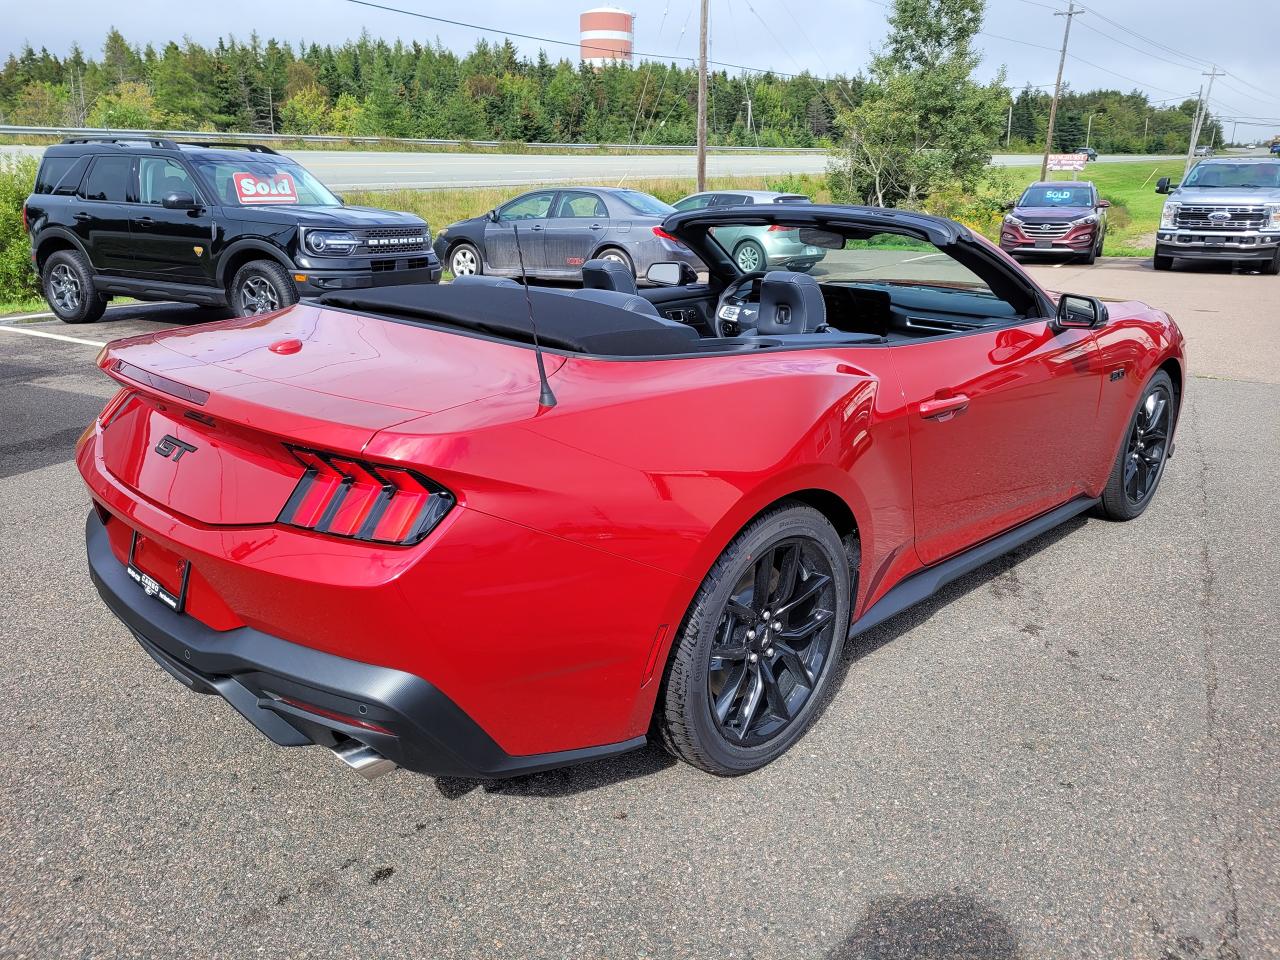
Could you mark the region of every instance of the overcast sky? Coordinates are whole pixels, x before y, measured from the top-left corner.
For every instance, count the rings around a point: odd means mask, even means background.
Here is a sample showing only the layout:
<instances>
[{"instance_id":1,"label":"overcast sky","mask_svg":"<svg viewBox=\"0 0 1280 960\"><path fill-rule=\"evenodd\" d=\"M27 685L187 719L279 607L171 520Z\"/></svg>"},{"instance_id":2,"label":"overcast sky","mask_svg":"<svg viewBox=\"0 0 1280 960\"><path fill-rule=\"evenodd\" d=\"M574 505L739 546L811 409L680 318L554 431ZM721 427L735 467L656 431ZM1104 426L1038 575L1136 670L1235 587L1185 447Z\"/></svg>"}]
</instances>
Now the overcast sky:
<instances>
[{"instance_id":1,"label":"overcast sky","mask_svg":"<svg viewBox=\"0 0 1280 960\"><path fill-rule=\"evenodd\" d=\"M1210 60L1231 74L1216 81L1213 108L1218 115L1275 121L1241 128L1239 137L1280 134L1280 0L1087 0L1094 9L1075 20L1065 78L1075 88L1113 87L1128 90L1138 86L1157 100L1194 95ZM358 35L362 27L375 36L429 42L438 37L447 47L463 52L488 33L357 5L347 0L205 0L182 4L148 2L104 3L99 0L56 0L56 17L41 3L0 0L0 56L26 41L63 55L74 41L95 54L108 27L117 26L131 42L161 44L185 33L201 43L232 34L243 38L255 29L263 37L333 43ZM795 72L806 68L819 75L855 72L864 65L885 34L885 5L874 0L711 0L712 58L756 68ZM1064 19L1049 8L1063 8L1066 0L990 0L982 45L987 75L1006 65L1010 84L1053 84ZM578 13L599 1L482 0L467 5L444 5L424 0L377 0L385 5L558 40L576 41ZM616 4L637 13L635 50L672 56L695 56L697 40L697 0L620 0ZM575 55L569 47L515 40L531 56L543 45L553 57ZM1122 28L1165 46L1156 47Z\"/></svg>"}]
</instances>

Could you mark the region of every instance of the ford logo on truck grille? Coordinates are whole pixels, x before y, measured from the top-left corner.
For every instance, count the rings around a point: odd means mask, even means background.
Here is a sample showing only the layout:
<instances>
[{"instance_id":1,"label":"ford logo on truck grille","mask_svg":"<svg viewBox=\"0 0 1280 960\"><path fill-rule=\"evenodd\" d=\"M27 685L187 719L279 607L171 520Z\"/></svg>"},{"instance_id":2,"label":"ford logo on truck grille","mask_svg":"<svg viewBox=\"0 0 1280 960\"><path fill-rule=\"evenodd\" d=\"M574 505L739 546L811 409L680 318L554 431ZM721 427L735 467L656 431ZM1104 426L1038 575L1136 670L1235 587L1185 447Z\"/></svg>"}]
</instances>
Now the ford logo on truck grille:
<instances>
[{"instance_id":1,"label":"ford logo on truck grille","mask_svg":"<svg viewBox=\"0 0 1280 960\"><path fill-rule=\"evenodd\" d=\"M1231 214L1224 211L1217 211L1209 214L1208 219L1217 222L1224 222L1231 219Z\"/></svg>"}]
</instances>

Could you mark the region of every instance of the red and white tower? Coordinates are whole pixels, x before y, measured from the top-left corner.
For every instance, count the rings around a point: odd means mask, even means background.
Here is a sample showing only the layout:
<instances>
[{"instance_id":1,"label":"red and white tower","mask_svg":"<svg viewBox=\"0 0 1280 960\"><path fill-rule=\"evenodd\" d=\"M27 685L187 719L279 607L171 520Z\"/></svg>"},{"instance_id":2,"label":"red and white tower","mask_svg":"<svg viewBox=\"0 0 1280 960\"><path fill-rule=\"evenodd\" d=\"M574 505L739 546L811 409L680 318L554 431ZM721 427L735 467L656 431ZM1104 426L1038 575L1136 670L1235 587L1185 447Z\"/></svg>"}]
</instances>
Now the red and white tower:
<instances>
[{"instance_id":1,"label":"red and white tower","mask_svg":"<svg viewBox=\"0 0 1280 960\"><path fill-rule=\"evenodd\" d=\"M597 67L613 62L632 63L634 14L616 7L596 7L580 14L580 54L583 61Z\"/></svg>"}]
</instances>

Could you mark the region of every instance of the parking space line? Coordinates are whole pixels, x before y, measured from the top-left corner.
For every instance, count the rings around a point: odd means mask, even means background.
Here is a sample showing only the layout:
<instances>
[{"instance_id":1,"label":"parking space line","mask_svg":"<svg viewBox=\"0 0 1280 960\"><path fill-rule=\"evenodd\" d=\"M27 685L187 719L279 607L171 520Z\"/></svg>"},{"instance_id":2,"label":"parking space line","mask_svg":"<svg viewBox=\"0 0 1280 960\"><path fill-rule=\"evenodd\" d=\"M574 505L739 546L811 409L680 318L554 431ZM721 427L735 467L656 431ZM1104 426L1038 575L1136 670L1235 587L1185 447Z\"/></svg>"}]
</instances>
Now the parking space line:
<instances>
[{"instance_id":1,"label":"parking space line","mask_svg":"<svg viewBox=\"0 0 1280 960\"><path fill-rule=\"evenodd\" d=\"M0 325L0 331L9 332L29 336L97 347L105 346L106 342L92 340L19 327Z\"/></svg>"}]
</instances>

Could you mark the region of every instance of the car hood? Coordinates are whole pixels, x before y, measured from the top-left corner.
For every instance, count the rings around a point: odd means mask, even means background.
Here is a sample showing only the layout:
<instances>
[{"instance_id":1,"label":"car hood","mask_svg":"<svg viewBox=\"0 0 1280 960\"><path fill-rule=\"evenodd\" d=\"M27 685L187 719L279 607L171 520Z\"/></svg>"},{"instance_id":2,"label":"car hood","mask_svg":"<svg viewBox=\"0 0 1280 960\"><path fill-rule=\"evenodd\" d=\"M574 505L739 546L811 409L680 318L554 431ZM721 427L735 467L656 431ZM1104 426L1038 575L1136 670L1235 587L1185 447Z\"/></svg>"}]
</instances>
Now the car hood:
<instances>
[{"instance_id":1,"label":"car hood","mask_svg":"<svg viewBox=\"0 0 1280 960\"><path fill-rule=\"evenodd\" d=\"M1198 188L1178 188L1169 196L1170 200L1185 204L1226 205L1255 205L1280 202L1280 188L1236 188L1218 187Z\"/></svg>"},{"instance_id":2,"label":"car hood","mask_svg":"<svg viewBox=\"0 0 1280 960\"><path fill-rule=\"evenodd\" d=\"M1050 223L1061 222L1068 222L1091 215L1095 212L1091 207L1033 206L1029 207L1015 207L1011 214L1019 219Z\"/></svg>"},{"instance_id":3,"label":"car hood","mask_svg":"<svg viewBox=\"0 0 1280 960\"><path fill-rule=\"evenodd\" d=\"M409 213L354 206L330 207L294 205L282 205L273 209L243 207L237 208L237 218L243 221L271 224L280 224L322 227L353 228L400 226L425 226L425 220Z\"/></svg>"}]
</instances>

